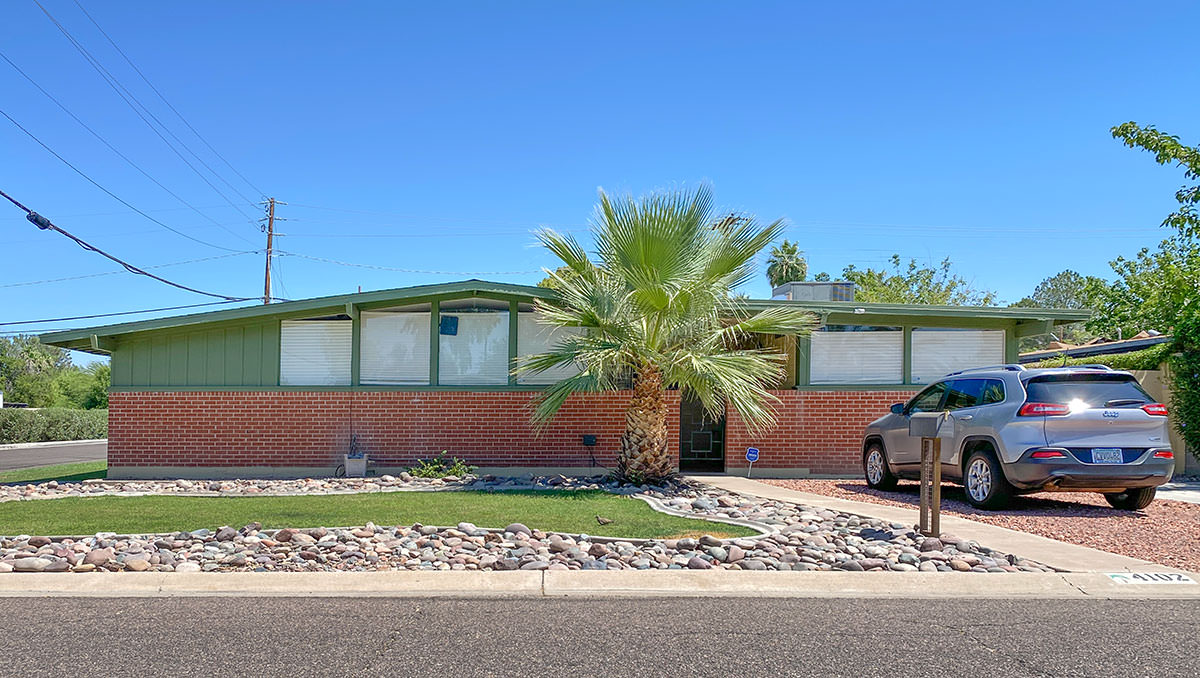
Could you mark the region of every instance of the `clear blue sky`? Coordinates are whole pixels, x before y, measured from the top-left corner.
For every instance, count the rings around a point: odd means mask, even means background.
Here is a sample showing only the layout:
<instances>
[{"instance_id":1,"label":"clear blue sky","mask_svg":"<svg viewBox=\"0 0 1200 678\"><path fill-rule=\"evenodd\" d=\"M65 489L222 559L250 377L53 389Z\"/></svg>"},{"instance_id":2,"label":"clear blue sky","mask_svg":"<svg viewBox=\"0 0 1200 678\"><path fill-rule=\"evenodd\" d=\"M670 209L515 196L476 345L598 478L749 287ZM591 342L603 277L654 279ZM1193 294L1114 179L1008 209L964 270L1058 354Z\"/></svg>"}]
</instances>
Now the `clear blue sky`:
<instances>
[{"instance_id":1,"label":"clear blue sky","mask_svg":"<svg viewBox=\"0 0 1200 678\"><path fill-rule=\"evenodd\" d=\"M533 284L553 259L532 244L531 228L585 229L598 188L635 193L710 180L723 206L788 220L814 271L881 265L892 252L929 262L950 256L961 274L1010 303L1064 267L1106 276L1110 258L1156 244L1182 174L1110 139L1108 128L1127 119L1157 125L1195 143L1200 136L1199 44L1186 29L1200 24L1197 3L1002 3L962 5L783 3L465 3L446 10L429 3L80 2L170 102L255 187L291 204L281 209L279 249L338 261L444 273L413 273L356 268L289 257L279 259L276 293L295 298L477 277ZM190 210L117 157L2 61L3 110L106 188L175 229L237 251L263 247L257 228L187 167L115 93L32 1L13 0L0 27L0 50L121 152L213 221ZM195 303L204 299L126 273L19 287L14 284L112 271L117 267L58 236L36 230L15 208L0 203L0 322ZM100 192L0 117L0 187L78 235L143 267L226 254L170 233ZM157 117L247 199L261 197L197 140L124 61L71 0L43 0L54 17ZM183 283L232 295L261 295L263 257L245 254L154 270ZM243 212L257 218L249 203L182 151ZM762 278L747 290L754 297L770 293ZM109 322L35 325L39 329Z\"/></svg>"}]
</instances>

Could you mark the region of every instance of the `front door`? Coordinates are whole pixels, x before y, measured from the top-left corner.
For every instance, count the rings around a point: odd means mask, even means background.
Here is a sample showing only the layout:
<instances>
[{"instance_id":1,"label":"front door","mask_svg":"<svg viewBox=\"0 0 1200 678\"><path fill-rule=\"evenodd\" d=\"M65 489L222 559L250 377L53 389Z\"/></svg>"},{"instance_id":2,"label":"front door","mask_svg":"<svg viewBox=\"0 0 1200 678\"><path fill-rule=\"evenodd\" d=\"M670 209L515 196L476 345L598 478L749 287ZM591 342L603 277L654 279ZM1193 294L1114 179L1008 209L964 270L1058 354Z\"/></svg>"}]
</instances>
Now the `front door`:
<instances>
[{"instance_id":1,"label":"front door","mask_svg":"<svg viewBox=\"0 0 1200 678\"><path fill-rule=\"evenodd\" d=\"M680 443L680 471L724 471L724 435L725 419L724 414L715 419L708 415L699 401L693 398L685 397L681 400Z\"/></svg>"}]
</instances>

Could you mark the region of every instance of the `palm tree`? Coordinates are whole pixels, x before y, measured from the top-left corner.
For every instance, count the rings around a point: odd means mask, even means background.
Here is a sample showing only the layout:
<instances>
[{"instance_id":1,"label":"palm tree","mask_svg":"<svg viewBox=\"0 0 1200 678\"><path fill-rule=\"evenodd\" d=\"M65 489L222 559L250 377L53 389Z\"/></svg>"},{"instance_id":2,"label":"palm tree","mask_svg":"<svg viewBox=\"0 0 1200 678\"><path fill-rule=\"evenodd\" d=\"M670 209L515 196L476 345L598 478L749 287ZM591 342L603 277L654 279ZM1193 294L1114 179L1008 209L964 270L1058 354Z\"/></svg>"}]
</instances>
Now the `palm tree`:
<instances>
[{"instance_id":1,"label":"palm tree","mask_svg":"<svg viewBox=\"0 0 1200 678\"><path fill-rule=\"evenodd\" d=\"M705 185L694 191L658 193L636 200L631 196L613 198L601 191L592 227L597 260L593 261L575 238L546 229L537 238L561 260L570 274L547 270L559 295L555 303L535 302L546 325L586 329L558 342L549 352L520 357L516 373L536 373L558 366L577 365L581 372L547 388L532 413L536 422L547 423L572 393L633 388L619 450L616 476L634 483L661 481L675 473L667 432L667 389L675 387L699 400L712 417L722 416L728 401L753 432L773 426L775 398L766 390L778 382L786 356L774 349L748 348L748 339L757 334L802 335L814 325L810 313L782 307L751 314L731 291L752 277L754 256L783 232L783 221L760 227L751 217L714 219L711 189Z\"/></svg>"},{"instance_id":2,"label":"palm tree","mask_svg":"<svg viewBox=\"0 0 1200 678\"><path fill-rule=\"evenodd\" d=\"M773 247L767 261L768 265L766 273L772 288L794 281L805 281L807 274L807 262L798 247L798 243L792 243L785 239L780 245Z\"/></svg>"}]
</instances>

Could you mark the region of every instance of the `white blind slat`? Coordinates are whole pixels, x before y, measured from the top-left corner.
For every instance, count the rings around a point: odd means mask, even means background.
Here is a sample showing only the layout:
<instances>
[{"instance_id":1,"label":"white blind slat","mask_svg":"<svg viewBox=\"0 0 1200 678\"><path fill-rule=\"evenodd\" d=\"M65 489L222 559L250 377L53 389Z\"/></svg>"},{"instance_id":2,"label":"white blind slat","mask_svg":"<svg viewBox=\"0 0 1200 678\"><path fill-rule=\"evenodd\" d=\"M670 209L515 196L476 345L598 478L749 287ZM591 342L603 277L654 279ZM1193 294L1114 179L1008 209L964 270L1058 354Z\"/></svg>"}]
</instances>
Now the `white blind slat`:
<instances>
[{"instance_id":1,"label":"white blind slat","mask_svg":"<svg viewBox=\"0 0 1200 678\"><path fill-rule=\"evenodd\" d=\"M830 331L812 332L810 346L810 384L898 384L903 382L903 331L883 331L851 332Z\"/></svg>"},{"instance_id":2,"label":"white blind slat","mask_svg":"<svg viewBox=\"0 0 1200 678\"><path fill-rule=\"evenodd\" d=\"M414 385L429 384L430 342L430 312L364 312L360 314L362 324L360 342L360 384L379 384Z\"/></svg>"},{"instance_id":3,"label":"white blind slat","mask_svg":"<svg viewBox=\"0 0 1200 678\"><path fill-rule=\"evenodd\" d=\"M442 317L453 316L458 318L457 335L439 334L439 383L445 385L500 385L508 383L508 341L509 335L508 312L485 312L481 313L443 313Z\"/></svg>"},{"instance_id":4,"label":"white blind slat","mask_svg":"<svg viewBox=\"0 0 1200 678\"><path fill-rule=\"evenodd\" d=\"M540 322L540 314L525 312L518 314L518 355L529 355L547 352L560 341L569 336L581 334L584 330L580 328L551 326ZM522 384L551 384L575 375L580 371L577 365L573 364L555 368L536 374L524 374L517 381Z\"/></svg>"},{"instance_id":5,"label":"white blind slat","mask_svg":"<svg viewBox=\"0 0 1200 678\"><path fill-rule=\"evenodd\" d=\"M280 385L327 386L349 385L351 381L352 323L348 320L329 320L325 321L282 321L280 343Z\"/></svg>"},{"instance_id":6,"label":"white blind slat","mask_svg":"<svg viewBox=\"0 0 1200 678\"><path fill-rule=\"evenodd\" d=\"M952 372L964 369L1004 363L1005 352L1005 332L1001 330L969 330L917 328L913 330L912 374L914 383L930 383Z\"/></svg>"}]
</instances>

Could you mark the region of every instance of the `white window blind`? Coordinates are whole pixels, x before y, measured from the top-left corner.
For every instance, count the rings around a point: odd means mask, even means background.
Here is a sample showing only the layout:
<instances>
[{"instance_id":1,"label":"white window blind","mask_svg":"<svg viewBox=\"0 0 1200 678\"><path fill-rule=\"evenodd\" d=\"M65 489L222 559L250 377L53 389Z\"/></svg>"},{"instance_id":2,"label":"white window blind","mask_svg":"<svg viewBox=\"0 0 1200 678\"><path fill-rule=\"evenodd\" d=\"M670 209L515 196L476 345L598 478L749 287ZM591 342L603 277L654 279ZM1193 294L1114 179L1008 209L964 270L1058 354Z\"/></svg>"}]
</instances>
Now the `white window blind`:
<instances>
[{"instance_id":1,"label":"white window blind","mask_svg":"<svg viewBox=\"0 0 1200 678\"><path fill-rule=\"evenodd\" d=\"M952 372L964 369L1004 363L1005 352L1005 334L1003 330L972 330L917 328L912 332L912 377L914 384L930 383Z\"/></svg>"},{"instance_id":2,"label":"white window blind","mask_svg":"<svg viewBox=\"0 0 1200 678\"><path fill-rule=\"evenodd\" d=\"M414 312L361 312L360 363L360 384L430 384L430 313L426 310Z\"/></svg>"},{"instance_id":3,"label":"white window blind","mask_svg":"<svg viewBox=\"0 0 1200 678\"><path fill-rule=\"evenodd\" d=\"M548 326L540 321L540 314L531 312L523 312L518 315L518 355L527 355L543 353L551 349L559 342L568 336L582 334L582 328ZM522 375L517 381L522 384L551 384L579 373L579 369L574 363L550 369L540 373Z\"/></svg>"},{"instance_id":4,"label":"white window blind","mask_svg":"<svg viewBox=\"0 0 1200 678\"><path fill-rule=\"evenodd\" d=\"M817 331L811 333L810 354L810 384L898 384L903 382L903 330L880 330L876 331Z\"/></svg>"},{"instance_id":5,"label":"white window blind","mask_svg":"<svg viewBox=\"0 0 1200 678\"><path fill-rule=\"evenodd\" d=\"M280 353L280 385L325 386L349 385L351 380L352 322L348 320L286 320L281 322Z\"/></svg>"},{"instance_id":6,"label":"white window blind","mask_svg":"<svg viewBox=\"0 0 1200 678\"><path fill-rule=\"evenodd\" d=\"M508 383L509 359L508 349L509 329L509 313L505 311L486 312L442 313L441 318L457 318L456 334L439 333L439 383L443 385L499 385Z\"/></svg>"}]
</instances>

